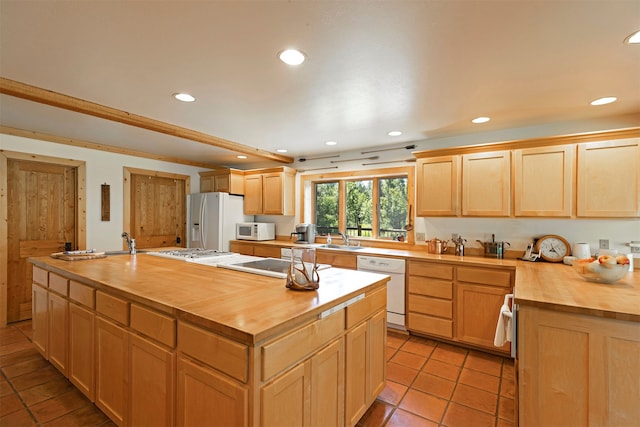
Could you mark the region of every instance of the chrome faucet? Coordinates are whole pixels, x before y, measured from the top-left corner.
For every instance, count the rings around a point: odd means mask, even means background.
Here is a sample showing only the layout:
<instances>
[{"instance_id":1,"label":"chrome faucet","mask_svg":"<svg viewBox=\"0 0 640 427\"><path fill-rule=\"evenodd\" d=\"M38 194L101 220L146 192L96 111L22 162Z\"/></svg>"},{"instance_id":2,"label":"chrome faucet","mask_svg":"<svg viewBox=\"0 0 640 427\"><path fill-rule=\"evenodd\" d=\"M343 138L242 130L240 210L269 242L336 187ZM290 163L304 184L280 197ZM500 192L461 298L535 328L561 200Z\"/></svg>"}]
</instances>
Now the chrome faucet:
<instances>
[{"instance_id":1,"label":"chrome faucet","mask_svg":"<svg viewBox=\"0 0 640 427\"><path fill-rule=\"evenodd\" d=\"M349 246L349 236L345 233L338 231L338 233L341 237L344 242L345 246Z\"/></svg>"},{"instance_id":2,"label":"chrome faucet","mask_svg":"<svg viewBox=\"0 0 640 427\"><path fill-rule=\"evenodd\" d=\"M129 234L126 232L121 233L121 237L125 239L127 243L130 254L135 255L136 253L136 246L135 239L130 238Z\"/></svg>"}]
</instances>

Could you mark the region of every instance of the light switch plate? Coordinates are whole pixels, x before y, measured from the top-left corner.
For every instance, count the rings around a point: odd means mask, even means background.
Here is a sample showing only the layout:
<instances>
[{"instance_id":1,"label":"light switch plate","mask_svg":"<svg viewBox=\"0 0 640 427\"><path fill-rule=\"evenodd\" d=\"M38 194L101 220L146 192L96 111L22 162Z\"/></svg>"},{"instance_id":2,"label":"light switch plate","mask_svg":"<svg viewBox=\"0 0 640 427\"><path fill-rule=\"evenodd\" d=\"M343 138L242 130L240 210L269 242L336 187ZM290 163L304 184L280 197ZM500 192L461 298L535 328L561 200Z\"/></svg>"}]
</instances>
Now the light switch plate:
<instances>
[{"instance_id":1,"label":"light switch plate","mask_svg":"<svg viewBox=\"0 0 640 427\"><path fill-rule=\"evenodd\" d=\"M425 241L425 233L416 233L416 240L419 241Z\"/></svg>"},{"instance_id":2,"label":"light switch plate","mask_svg":"<svg viewBox=\"0 0 640 427\"><path fill-rule=\"evenodd\" d=\"M599 242L599 249L609 249L609 240L607 239L600 239Z\"/></svg>"}]
</instances>

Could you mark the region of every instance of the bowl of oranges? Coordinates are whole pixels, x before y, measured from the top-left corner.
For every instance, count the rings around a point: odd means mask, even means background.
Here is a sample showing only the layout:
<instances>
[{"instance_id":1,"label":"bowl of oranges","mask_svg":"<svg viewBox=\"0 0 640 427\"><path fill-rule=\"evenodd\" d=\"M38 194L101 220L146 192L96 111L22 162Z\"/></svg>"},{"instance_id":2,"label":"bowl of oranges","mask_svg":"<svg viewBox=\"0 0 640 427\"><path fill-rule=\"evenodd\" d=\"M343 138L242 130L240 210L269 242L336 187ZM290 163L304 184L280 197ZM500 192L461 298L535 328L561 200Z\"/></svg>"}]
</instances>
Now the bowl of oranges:
<instances>
[{"instance_id":1,"label":"bowl of oranges","mask_svg":"<svg viewBox=\"0 0 640 427\"><path fill-rule=\"evenodd\" d=\"M573 262L572 266L579 275L588 281L611 284L621 279L629 272L630 260L624 255L615 256L611 255L603 255L596 258L579 259Z\"/></svg>"}]
</instances>

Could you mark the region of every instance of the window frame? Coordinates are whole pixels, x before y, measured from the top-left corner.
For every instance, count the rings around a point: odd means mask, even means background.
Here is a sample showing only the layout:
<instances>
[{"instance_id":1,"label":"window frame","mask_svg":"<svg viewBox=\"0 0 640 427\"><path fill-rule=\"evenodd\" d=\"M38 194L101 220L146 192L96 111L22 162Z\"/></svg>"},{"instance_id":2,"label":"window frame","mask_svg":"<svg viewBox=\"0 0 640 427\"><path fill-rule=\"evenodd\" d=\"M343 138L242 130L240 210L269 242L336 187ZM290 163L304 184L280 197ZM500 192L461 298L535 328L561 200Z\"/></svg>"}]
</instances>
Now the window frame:
<instances>
[{"instance_id":1,"label":"window frame","mask_svg":"<svg viewBox=\"0 0 640 427\"><path fill-rule=\"evenodd\" d=\"M415 197L415 167L393 167L391 168L359 170L340 172L317 174L301 175L301 197L300 222L305 223L305 216L309 222L314 222L316 217L315 195L315 183L321 183L338 182L338 204L339 208L338 223L339 230L344 230L346 226L346 181L353 181L370 179L374 181L372 192L372 227L377 235L378 229L379 207L378 178L407 178L407 209L414 205ZM366 241L368 246L381 247L393 247L411 245L415 243L414 230L409 230L405 242L393 241L395 240L364 237L352 237L352 240L361 240ZM322 240L327 236L317 236ZM412 224L415 218L411 218ZM410 209L413 215L414 210Z\"/></svg>"}]
</instances>

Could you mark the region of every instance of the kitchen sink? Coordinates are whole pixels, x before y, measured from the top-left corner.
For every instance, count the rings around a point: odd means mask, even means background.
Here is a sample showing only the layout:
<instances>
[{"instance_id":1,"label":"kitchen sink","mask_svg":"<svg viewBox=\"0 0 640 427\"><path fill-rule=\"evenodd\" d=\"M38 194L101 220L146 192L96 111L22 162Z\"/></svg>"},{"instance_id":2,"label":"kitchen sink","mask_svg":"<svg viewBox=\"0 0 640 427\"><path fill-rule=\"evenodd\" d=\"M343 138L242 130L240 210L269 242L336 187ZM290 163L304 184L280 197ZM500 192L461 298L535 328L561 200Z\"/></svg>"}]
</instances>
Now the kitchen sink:
<instances>
[{"instance_id":1,"label":"kitchen sink","mask_svg":"<svg viewBox=\"0 0 640 427\"><path fill-rule=\"evenodd\" d=\"M129 250L114 250L112 251L104 251L105 255L109 256L116 255L130 255ZM149 251L145 250L137 249L137 253L144 253Z\"/></svg>"},{"instance_id":2,"label":"kitchen sink","mask_svg":"<svg viewBox=\"0 0 640 427\"><path fill-rule=\"evenodd\" d=\"M343 250L350 251L364 249L364 247L362 246L348 246L344 245L328 244L323 244L317 247L324 249L330 249Z\"/></svg>"}]
</instances>

